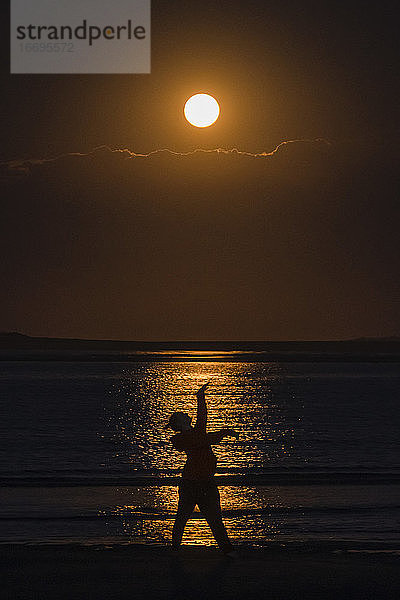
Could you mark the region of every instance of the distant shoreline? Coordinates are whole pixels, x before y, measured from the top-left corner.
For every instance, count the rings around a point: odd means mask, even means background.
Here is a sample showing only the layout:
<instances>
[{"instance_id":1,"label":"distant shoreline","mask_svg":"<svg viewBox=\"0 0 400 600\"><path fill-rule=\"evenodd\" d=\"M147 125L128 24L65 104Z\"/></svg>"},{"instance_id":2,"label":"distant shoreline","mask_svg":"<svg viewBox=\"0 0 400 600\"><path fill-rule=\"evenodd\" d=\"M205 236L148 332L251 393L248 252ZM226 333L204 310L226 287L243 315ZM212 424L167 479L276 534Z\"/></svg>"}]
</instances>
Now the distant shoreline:
<instances>
[{"instance_id":1,"label":"distant shoreline","mask_svg":"<svg viewBox=\"0 0 400 600\"><path fill-rule=\"evenodd\" d=\"M88 352L83 352L79 354L38 352L24 353L11 353L0 351L0 362L147 362L151 363L164 362L236 362L245 363L249 362L282 363L316 363L320 362L335 363L347 362L352 363L400 363L400 353L392 354L375 354L322 354L252 354L229 356L212 355L204 356L195 354L191 356L175 354L165 354L161 356L153 354L125 354L120 353L108 354L95 354Z\"/></svg>"},{"instance_id":2,"label":"distant shoreline","mask_svg":"<svg viewBox=\"0 0 400 600\"><path fill-rule=\"evenodd\" d=\"M357 339L353 340L331 341L177 341L164 342L97 340L32 337L17 333L1 333L0 338L0 361L87 361L168 362L172 361L239 362L400 362L400 338Z\"/></svg>"}]
</instances>

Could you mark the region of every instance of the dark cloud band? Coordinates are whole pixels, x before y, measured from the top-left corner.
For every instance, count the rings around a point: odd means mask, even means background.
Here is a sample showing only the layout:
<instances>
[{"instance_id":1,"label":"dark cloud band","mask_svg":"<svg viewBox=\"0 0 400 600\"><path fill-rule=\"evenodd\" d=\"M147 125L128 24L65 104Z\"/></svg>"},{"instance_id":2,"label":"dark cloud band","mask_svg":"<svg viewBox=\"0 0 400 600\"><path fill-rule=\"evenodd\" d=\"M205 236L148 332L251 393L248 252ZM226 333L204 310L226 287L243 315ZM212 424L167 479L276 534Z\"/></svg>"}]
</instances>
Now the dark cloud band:
<instances>
[{"instance_id":1,"label":"dark cloud band","mask_svg":"<svg viewBox=\"0 0 400 600\"><path fill-rule=\"evenodd\" d=\"M101 145L86 153L78 152L63 153L54 157L44 158L39 158L17 159L0 162L0 175L4 178L23 176L29 175L34 168L38 166L59 161L61 159L72 157L85 157L92 156L105 151L111 154L119 154L128 159L150 158L157 155L166 154L178 157L184 157L199 154L212 154L235 155L253 158L269 158L275 156L284 146L307 144L330 146L331 142L323 138L315 138L313 139L301 139L287 140L280 142L272 151L253 152L241 150L234 148L227 149L223 148L206 149L198 148L188 151L178 151L167 148L156 149L147 153L142 153L133 151L127 148L112 148L106 145Z\"/></svg>"}]
</instances>

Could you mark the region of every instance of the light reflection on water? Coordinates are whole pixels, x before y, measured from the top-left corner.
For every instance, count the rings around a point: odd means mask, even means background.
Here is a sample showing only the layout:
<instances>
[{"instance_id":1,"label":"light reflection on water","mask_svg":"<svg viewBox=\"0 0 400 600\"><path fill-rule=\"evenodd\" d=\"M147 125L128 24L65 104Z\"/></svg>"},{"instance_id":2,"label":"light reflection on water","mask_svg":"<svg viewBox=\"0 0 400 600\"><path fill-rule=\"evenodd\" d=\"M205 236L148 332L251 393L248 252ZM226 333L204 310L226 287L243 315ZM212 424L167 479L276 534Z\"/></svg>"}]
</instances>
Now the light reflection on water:
<instances>
[{"instance_id":1,"label":"light reflection on water","mask_svg":"<svg viewBox=\"0 0 400 600\"><path fill-rule=\"evenodd\" d=\"M19 478L42 477L57 482L58 478L114 479L121 474L126 481L131 474L153 474L157 476L176 474L183 465L185 457L172 449L169 438L173 433L163 429L169 415L175 408L194 412L195 390L210 377L213 385L209 388L210 429L229 424L238 429L241 437L238 442L229 438L215 448L219 460L218 473L238 472L250 475L280 470L373 472L390 471L399 472L398 455L399 404L398 397L400 373L398 363L319 363L197 362L65 362L15 361L3 363L0 378L1 405L0 434L3 450L0 454L0 475Z\"/></svg>"},{"instance_id":2,"label":"light reflection on water","mask_svg":"<svg viewBox=\"0 0 400 600\"><path fill-rule=\"evenodd\" d=\"M220 486L223 518L232 541L238 545L268 545L272 542L283 543L292 541L303 542L307 540L369 540L384 544L399 543L398 524L399 520L400 484L374 485L328 485L261 486ZM79 487L0 487L1 543L38 541L45 543L67 543L170 544L175 511L177 506L177 489L173 486L109 486ZM214 541L206 523L198 511L189 519L183 543L214 545Z\"/></svg>"},{"instance_id":3,"label":"light reflection on water","mask_svg":"<svg viewBox=\"0 0 400 600\"><path fill-rule=\"evenodd\" d=\"M264 545L274 541L317 539L324 540L343 539L372 539L389 542L398 540L398 508L400 501L400 485L375 486L323 485L319 486L219 486L224 523L232 543L243 544ZM108 536L113 539L124 540L128 543L152 543L169 544L179 495L175 486L162 487L110 488L107 506L97 514L107 520ZM187 524L183 540L184 544L216 545L206 522L200 513L196 510Z\"/></svg>"},{"instance_id":4,"label":"light reflection on water","mask_svg":"<svg viewBox=\"0 0 400 600\"><path fill-rule=\"evenodd\" d=\"M121 490L121 499L128 500L129 504L119 504L99 512L99 516L119 517L119 535L125 536L132 542L146 541L146 543L171 543L172 529L178 502L178 492L175 486L163 486ZM250 543L259 540L267 541L275 538L279 533L279 524L281 519L275 515L267 518L260 514L266 507L265 494L255 488L228 486L219 487L224 522L229 536L231 540ZM185 529L183 543L193 545L199 544L206 545L216 545L207 523L196 506L195 510ZM279 506L279 490L275 489L272 494L275 498L271 497L271 508Z\"/></svg>"},{"instance_id":5,"label":"light reflection on water","mask_svg":"<svg viewBox=\"0 0 400 600\"><path fill-rule=\"evenodd\" d=\"M172 432L164 428L170 413L180 409L195 415L195 391L209 378L209 431L227 425L239 430L240 441L229 439L214 447L220 474L241 472L243 487L220 486L225 523L232 539L242 542L291 538L368 536L372 539L398 539L400 486L335 486L335 473L399 473L398 458L398 364L187 362L96 362L24 363L16 361L3 365L0 434L5 452L0 453L0 471L18 481L38 477L39 488L1 488L0 513L11 519L2 521L2 539L40 539L53 535L53 539L104 538L148 543L169 541L178 497L176 487L118 488L110 486L135 486L136 474L159 476L179 473L186 457L173 449L169 441ZM333 474L331 487L318 486L265 488L256 481L268 482L268 475L277 471L285 474L285 480L296 474ZM207 525L198 513L188 524L185 543L214 543ZM53 487L70 480L83 484L72 488ZM92 487L98 480L108 483L103 487Z\"/></svg>"},{"instance_id":6,"label":"light reflection on water","mask_svg":"<svg viewBox=\"0 0 400 600\"><path fill-rule=\"evenodd\" d=\"M218 461L219 472L228 472L260 467L271 461L289 459L293 453L294 425L300 420L298 415L292 417L287 411L285 405L291 398L277 398L277 389L281 382L281 367L274 363L253 365L233 363L179 362L135 365L131 375L127 370L112 393L114 402L108 416L108 436L119 448L109 460L109 466L127 463L134 469L148 469L159 472L169 472L182 469L186 457L173 450L169 441L173 431L164 429L169 416L174 411L185 411L195 418L196 406L195 392L205 381L212 380L207 393L208 415L208 429L212 431L227 426L235 428L241 433L239 441L228 439L214 448Z\"/></svg>"}]
</instances>

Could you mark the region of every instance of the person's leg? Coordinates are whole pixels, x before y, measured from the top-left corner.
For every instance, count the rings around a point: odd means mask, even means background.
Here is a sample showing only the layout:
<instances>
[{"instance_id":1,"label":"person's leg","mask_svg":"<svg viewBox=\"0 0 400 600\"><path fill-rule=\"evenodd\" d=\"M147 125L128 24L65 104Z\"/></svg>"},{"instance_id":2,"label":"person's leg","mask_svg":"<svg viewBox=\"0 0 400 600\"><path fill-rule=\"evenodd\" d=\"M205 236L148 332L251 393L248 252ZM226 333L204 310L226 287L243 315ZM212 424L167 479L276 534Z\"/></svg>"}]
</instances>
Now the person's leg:
<instances>
[{"instance_id":1,"label":"person's leg","mask_svg":"<svg viewBox=\"0 0 400 600\"><path fill-rule=\"evenodd\" d=\"M192 491L189 484L183 483L179 487L179 498L178 507L172 534L172 544L173 548L178 548L181 543L185 526L195 507L195 502Z\"/></svg>"},{"instance_id":2,"label":"person's leg","mask_svg":"<svg viewBox=\"0 0 400 600\"><path fill-rule=\"evenodd\" d=\"M234 549L228 537L222 518L219 492L216 484L212 483L203 486L198 498L198 503L200 510L206 519L208 523L220 549L225 552L229 552Z\"/></svg>"}]
</instances>

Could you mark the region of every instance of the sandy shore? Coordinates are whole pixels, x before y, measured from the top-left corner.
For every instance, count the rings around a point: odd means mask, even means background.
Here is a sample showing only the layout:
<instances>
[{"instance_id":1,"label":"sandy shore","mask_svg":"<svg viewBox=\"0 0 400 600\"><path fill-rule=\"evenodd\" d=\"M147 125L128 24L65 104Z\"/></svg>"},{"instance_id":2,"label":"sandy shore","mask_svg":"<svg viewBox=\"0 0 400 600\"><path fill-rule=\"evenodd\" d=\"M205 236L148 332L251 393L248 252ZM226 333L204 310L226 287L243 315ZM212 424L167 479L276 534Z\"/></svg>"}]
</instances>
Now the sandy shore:
<instances>
[{"instance_id":1,"label":"sandy shore","mask_svg":"<svg viewBox=\"0 0 400 600\"><path fill-rule=\"evenodd\" d=\"M0 550L1 598L17 600L33 599L37 600L92 599L100 600L123 599L213 599L305 599L309 598L330 599L355 598L364 600L393 598L397 600L400 596L400 557L386 554L363 554L323 552L319 551L302 552L285 549L279 550L241 550L237 559L224 558L215 548L199 547L185 547L178 556L163 548L133 546L112 548L1 546Z\"/></svg>"}]
</instances>

